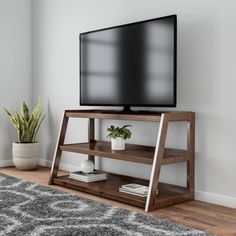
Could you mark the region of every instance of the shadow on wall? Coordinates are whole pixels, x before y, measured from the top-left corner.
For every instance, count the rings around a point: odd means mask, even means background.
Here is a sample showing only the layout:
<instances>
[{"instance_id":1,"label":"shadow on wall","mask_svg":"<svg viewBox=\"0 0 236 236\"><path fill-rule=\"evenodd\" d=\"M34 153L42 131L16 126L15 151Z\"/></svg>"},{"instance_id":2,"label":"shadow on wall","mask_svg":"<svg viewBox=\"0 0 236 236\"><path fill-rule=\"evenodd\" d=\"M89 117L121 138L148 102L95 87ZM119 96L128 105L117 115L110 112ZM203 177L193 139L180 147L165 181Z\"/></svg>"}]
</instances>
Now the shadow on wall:
<instances>
[{"instance_id":1,"label":"shadow on wall","mask_svg":"<svg viewBox=\"0 0 236 236\"><path fill-rule=\"evenodd\" d=\"M50 103L48 100L47 105L47 114L45 118L48 120L46 128L46 133L48 134L48 138L45 140L48 140L45 146L46 154L46 160L48 160L52 161L52 159L54 151L56 145L58 132L59 130L59 126L55 124L54 120L55 121L56 120L53 114ZM59 125L59 122L58 123Z\"/></svg>"},{"instance_id":2,"label":"shadow on wall","mask_svg":"<svg viewBox=\"0 0 236 236\"><path fill-rule=\"evenodd\" d=\"M17 137L15 129L9 122L9 121L5 115L0 113L0 129L2 134L4 134L2 138L1 137L1 141L0 148L1 146L0 153L0 160L11 160L12 158L12 143L17 141Z\"/></svg>"}]
</instances>

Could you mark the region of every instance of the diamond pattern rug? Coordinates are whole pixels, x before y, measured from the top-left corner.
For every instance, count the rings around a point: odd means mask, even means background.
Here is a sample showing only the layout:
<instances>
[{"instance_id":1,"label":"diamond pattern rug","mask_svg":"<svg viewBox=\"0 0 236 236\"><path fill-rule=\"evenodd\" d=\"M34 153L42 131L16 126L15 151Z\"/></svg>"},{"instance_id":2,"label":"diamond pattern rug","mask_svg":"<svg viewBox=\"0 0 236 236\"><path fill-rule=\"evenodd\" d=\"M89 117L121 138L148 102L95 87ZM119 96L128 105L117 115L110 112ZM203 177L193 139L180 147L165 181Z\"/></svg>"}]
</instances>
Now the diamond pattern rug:
<instances>
[{"instance_id":1,"label":"diamond pattern rug","mask_svg":"<svg viewBox=\"0 0 236 236\"><path fill-rule=\"evenodd\" d=\"M60 236L70 235L97 236L120 236L127 235L144 236L164 235L175 236L180 235L203 236L210 235L204 232L178 225L168 220L159 219L155 217L139 214L130 211L83 198L70 194L13 177L2 174L0 174L0 236L4 235L31 236L41 235Z\"/></svg>"}]
</instances>

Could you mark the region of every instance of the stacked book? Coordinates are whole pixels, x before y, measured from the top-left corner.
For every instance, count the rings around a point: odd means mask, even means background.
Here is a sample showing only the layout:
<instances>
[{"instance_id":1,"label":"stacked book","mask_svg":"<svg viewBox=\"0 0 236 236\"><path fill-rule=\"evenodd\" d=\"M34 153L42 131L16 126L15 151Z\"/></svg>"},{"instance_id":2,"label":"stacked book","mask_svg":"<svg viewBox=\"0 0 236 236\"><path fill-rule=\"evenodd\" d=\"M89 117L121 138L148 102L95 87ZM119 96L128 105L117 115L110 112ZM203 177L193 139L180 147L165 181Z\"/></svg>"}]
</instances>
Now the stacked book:
<instances>
[{"instance_id":1,"label":"stacked book","mask_svg":"<svg viewBox=\"0 0 236 236\"><path fill-rule=\"evenodd\" d=\"M70 172L69 178L85 182L93 182L98 181L105 180L107 179L106 175L103 171L95 170L93 172L89 173L83 173L82 171Z\"/></svg>"},{"instance_id":2,"label":"stacked book","mask_svg":"<svg viewBox=\"0 0 236 236\"><path fill-rule=\"evenodd\" d=\"M146 197L148 193L148 187L143 185L132 183L130 184L122 185L119 189L120 192L122 192L126 193L131 194L142 197ZM158 191L157 189L157 193L158 195Z\"/></svg>"}]
</instances>

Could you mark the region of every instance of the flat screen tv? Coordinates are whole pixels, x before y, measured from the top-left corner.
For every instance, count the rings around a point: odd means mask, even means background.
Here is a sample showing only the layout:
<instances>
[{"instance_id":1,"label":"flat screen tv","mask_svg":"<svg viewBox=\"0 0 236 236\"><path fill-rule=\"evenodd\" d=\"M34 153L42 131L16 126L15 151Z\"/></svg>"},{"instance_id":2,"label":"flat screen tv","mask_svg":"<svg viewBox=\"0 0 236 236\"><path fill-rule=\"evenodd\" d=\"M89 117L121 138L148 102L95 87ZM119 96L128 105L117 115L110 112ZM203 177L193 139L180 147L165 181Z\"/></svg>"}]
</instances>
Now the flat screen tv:
<instances>
[{"instance_id":1,"label":"flat screen tv","mask_svg":"<svg viewBox=\"0 0 236 236\"><path fill-rule=\"evenodd\" d=\"M83 33L80 34L80 105L91 106L123 106L128 109L132 106L147 107L176 107L176 81L177 25L177 15L171 15L163 17L137 22Z\"/></svg>"}]
</instances>

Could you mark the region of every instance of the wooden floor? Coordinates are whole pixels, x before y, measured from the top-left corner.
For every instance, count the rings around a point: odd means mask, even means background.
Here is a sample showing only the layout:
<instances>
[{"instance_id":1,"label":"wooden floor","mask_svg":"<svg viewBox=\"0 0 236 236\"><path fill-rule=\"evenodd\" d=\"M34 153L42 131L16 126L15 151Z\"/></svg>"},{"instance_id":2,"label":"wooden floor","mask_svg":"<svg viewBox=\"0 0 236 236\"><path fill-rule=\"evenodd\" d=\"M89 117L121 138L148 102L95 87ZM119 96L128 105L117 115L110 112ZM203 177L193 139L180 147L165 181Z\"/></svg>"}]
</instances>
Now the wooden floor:
<instances>
[{"instance_id":1,"label":"wooden floor","mask_svg":"<svg viewBox=\"0 0 236 236\"><path fill-rule=\"evenodd\" d=\"M149 214L160 218L164 218L169 219L177 223L202 230L219 235L236 235L236 209L229 208L207 203L202 202L198 201L192 201L161 209L149 213L145 213L142 209L102 198L91 195L55 185L51 185L50 187L62 190L83 197L124 208L145 214ZM17 170L13 167L9 167L5 168L0 168L0 173L2 173L13 176L40 184L47 185L48 180L50 172L50 169L45 167L40 167L34 171L21 171ZM60 172L60 174L64 174L66 172Z\"/></svg>"}]
</instances>

